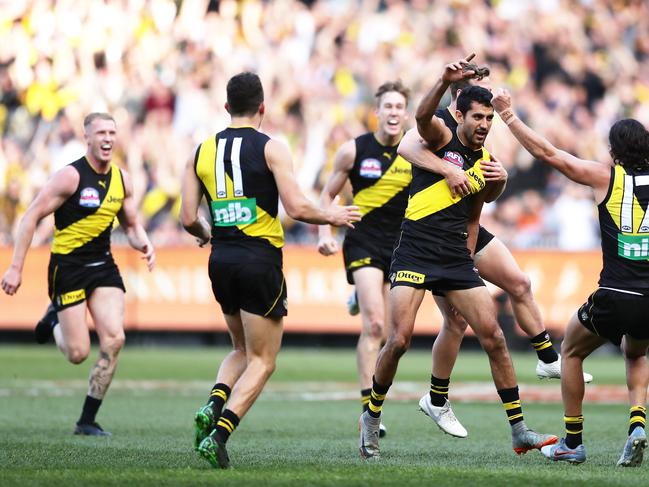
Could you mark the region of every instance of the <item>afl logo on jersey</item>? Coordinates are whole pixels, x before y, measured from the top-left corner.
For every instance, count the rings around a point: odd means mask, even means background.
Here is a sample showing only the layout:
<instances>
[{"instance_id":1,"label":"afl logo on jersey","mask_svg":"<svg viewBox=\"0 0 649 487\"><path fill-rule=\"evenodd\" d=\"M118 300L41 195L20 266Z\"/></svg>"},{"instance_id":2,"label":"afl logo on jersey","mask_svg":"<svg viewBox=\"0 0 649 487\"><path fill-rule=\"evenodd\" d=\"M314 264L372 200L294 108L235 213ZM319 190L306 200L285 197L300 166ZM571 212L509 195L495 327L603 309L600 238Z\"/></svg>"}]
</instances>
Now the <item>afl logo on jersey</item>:
<instances>
[{"instance_id":1,"label":"afl logo on jersey","mask_svg":"<svg viewBox=\"0 0 649 487\"><path fill-rule=\"evenodd\" d=\"M464 161L463 157L458 153L456 152L450 151L446 151L444 155L443 159L459 167L463 167Z\"/></svg>"},{"instance_id":2,"label":"afl logo on jersey","mask_svg":"<svg viewBox=\"0 0 649 487\"><path fill-rule=\"evenodd\" d=\"M380 161L372 158L368 158L361 161L360 168L360 176L363 177L375 179L379 179L382 175L382 170Z\"/></svg>"},{"instance_id":3,"label":"afl logo on jersey","mask_svg":"<svg viewBox=\"0 0 649 487\"><path fill-rule=\"evenodd\" d=\"M80 194L80 198L79 203L81 207L95 208L100 206L101 202L100 203L99 192L95 188L87 187L82 190Z\"/></svg>"}]
</instances>

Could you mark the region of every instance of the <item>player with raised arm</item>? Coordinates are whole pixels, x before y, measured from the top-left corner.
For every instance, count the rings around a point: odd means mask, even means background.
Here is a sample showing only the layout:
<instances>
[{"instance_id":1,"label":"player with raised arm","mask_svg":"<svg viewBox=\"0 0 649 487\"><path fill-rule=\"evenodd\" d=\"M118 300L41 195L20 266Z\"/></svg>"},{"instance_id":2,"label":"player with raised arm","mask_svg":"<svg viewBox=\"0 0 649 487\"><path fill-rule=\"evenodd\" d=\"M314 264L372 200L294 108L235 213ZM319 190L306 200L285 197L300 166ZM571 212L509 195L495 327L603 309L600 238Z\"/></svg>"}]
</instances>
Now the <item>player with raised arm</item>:
<instances>
[{"instance_id":1,"label":"player with raised arm","mask_svg":"<svg viewBox=\"0 0 649 487\"><path fill-rule=\"evenodd\" d=\"M610 154L613 164L581 159L555 147L516 116L513 110L511 98L507 90L498 90L493 100L494 107L522 146L536 158L550 165L575 182L592 188L599 215L603 263L598 287L570 320L562 345L562 374L561 378L566 436L556 445L544 447L541 452L551 460L578 463L586 461L586 451L582 441L584 385L582 379L583 361L595 350L608 341L621 346L626 366L626 376L630 406L628 436L617 465L634 467L641 464L647 443L645 430L647 390L649 386L649 366L647 362L647 353L649 346L649 328L646 323L649 309L649 132L636 120L626 119L616 122L609 131Z\"/></svg>"}]
</instances>

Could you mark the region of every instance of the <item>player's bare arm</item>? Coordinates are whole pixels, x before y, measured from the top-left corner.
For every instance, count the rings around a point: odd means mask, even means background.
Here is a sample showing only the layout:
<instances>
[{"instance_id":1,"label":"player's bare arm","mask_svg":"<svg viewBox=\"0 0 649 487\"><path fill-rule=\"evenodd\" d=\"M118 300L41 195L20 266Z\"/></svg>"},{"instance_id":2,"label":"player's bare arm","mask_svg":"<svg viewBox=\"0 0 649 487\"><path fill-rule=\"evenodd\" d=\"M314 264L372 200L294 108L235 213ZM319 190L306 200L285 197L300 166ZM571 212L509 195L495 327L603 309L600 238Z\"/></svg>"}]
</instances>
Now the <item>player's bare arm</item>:
<instances>
[{"instance_id":1,"label":"player's bare arm","mask_svg":"<svg viewBox=\"0 0 649 487\"><path fill-rule=\"evenodd\" d=\"M453 198L457 195L464 196L470 194L470 184L466 173L460 168L444 161L432 152L425 140L423 140L415 128L407 131L402 139L398 148L398 154L418 168L443 175L451 191Z\"/></svg>"},{"instance_id":2,"label":"player's bare arm","mask_svg":"<svg viewBox=\"0 0 649 487\"><path fill-rule=\"evenodd\" d=\"M117 215L119 221L126 231L128 241L131 247L143 253L142 259L146 260L148 268L151 272L155 264L155 251L139 219L133 195L133 186L129 174L122 170L122 175L125 191L123 204L121 209Z\"/></svg>"},{"instance_id":3,"label":"player's bare arm","mask_svg":"<svg viewBox=\"0 0 649 487\"><path fill-rule=\"evenodd\" d=\"M419 133L426 142L435 150L447 143L451 138L451 132L446 126L443 121L434 115L444 94L451 83L459 80L472 78L476 75L472 69L464 69L476 54L470 54L465 58L446 65L442 75L422 100L417 108L415 116Z\"/></svg>"},{"instance_id":4,"label":"player's bare arm","mask_svg":"<svg viewBox=\"0 0 649 487\"><path fill-rule=\"evenodd\" d=\"M601 201L607 192L610 178L610 165L588 160L580 159L553 146L549 141L529 127L516 116L514 112L510 95L508 91L503 89L498 89L492 101L494 108L521 145L536 158L550 165L575 182L589 186L594 189L597 200Z\"/></svg>"},{"instance_id":5,"label":"player's bare arm","mask_svg":"<svg viewBox=\"0 0 649 487\"><path fill-rule=\"evenodd\" d=\"M21 284L23 267L26 255L31 243L37 225L40 220L56 211L77 189L79 182L79 174L73 167L65 167L53 175L38 194L22 218L17 231L16 240L11 264L2 279L1 285L4 292L11 296L16 293Z\"/></svg>"},{"instance_id":6,"label":"player's bare arm","mask_svg":"<svg viewBox=\"0 0 649 487\"><path fill-rule=\"evenodd\" d=\"M360 212L357 206L339 206L336 199L326 208L319 208L307 199L297 183L293 170L292 158L288 149L283 143L270 139L265 147L265 155L268 165L274 176L278 189L280 199L287 213L291 218L305 222L323 225L328 224L336 226L347 226L353 229L353 222L361 220Z\"/></svg>"},{"instance_id":7,"label":"player's bare arm","mask_svg":"<svg viewBox=\"0 0 649 487\"><path fill-rule=\"evenodd\" d=\"M328 208L342 190L349 177L356 155L356 148L354 140L349 140L342 145L337 151L334 158L334 167L320 195L320 208ZM335 254L339 250L337 241L334 239L329 225L323 225L318 227L318 231L319 239L317 247L319 252L323 255L327 256Z\"/></svg>"},{"instance_id":8,"label":"player's bare arm","mask_svg":"<svg viewBox=\"0 0 649 487\"><path fill-rule=\"evenodd\" d=\"M490 160L481 160L481 170L487 184L484 193L484 198L485 202L493 202L502 194L506 186L508 178L508 173L500 161L492 154L491 155Z\"/></svg>"},{"instance_id":9,"label":"player's bare arm","mask_svg":"<svg viewBox=\"0 0 649 487\"><path fill-rule=\"evenodd\" d=\"M201 247L208 243L211 237L211 231L209 223L201 216L198 213L199 208L202 197L202 193L200 187L200 183L194 169L194 159L190 158L186 164L183 176L181 194L181 204L180 217L181 223L187 232L196 237L198 242Z\"/></svg>"}]
</instances>

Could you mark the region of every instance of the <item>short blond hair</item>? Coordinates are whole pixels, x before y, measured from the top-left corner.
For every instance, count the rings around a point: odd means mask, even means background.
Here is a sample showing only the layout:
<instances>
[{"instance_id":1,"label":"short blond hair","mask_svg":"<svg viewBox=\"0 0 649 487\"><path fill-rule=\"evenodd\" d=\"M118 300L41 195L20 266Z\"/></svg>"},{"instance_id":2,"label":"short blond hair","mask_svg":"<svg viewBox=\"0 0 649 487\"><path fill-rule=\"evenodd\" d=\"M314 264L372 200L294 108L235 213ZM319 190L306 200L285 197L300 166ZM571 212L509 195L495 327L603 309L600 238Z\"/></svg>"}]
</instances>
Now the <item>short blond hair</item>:
<instances>
[{"instance_id":1,"label":"short blond hair","mask_svg":"<svg viewBox=\"0 0 649 487\"><path fill-rule=\"evenodd\" d=\"M94 120L98 119L111 121L115 123L114 118L110 114L102 112L93 112L89 114L84 118L83 124L85 131L91 125Z\"/></svg>"}]
</instances>

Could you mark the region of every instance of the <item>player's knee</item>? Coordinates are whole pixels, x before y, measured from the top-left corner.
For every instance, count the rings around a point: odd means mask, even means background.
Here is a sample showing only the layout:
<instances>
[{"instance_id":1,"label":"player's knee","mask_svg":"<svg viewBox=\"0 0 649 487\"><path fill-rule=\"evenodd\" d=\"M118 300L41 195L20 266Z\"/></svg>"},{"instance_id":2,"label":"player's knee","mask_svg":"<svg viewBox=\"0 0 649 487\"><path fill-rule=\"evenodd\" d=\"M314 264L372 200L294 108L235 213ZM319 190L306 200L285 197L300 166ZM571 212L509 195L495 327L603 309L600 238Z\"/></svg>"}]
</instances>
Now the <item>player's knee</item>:
<instances>
[{"instance_id":1,"label":"player's knee","mask_svg":"<svg viewBox=\"0 0 649 487\"><path fill-rule=\"evenodd\" d=\"M89 347L76 347L72 346L67 349L66 353L66 357L68 361L74 364L79 364L85 361L89 354Z\"/></svg>"},{"instance_id":2,"label":"player's knee","mask_svg":"<svg viewBox=\"0 0 649 487\"><path fill-rule=\"evenodd\" d=\"M465 319L458 315L454 314L450 314L445 317L443 325L445 327L446 331L456 336L463 336L465 332L468 325Z\"/></svg>"},{"instance_id":3,"label":"player's knee","mask_svg":"<svg viewBox=\"0 0 649 487\"><path fill-rule=\"evenodd\" d=\"M410 337L398 334L390 337L386 343L386 347L390 353L393 357L398 358L402 356L408 349L410 344Z\"/></svg>"},{"instance_id":4,"label":"player's knee","mask_svg":"<svg viewBox=\"0 0 649 487\"><path fill-rule=\"evenodd\" d=\"M383 336L383 332L384 326L382 317L375 315L371 315L363 329L363 334L367 336L376 340L381 340Z\"/></svg>"},{"instance_id":5,"label":"player's knee","mask_svg":"<svg viewBox=\"0 0 649 487\"><path fill-rule=\"evenodd\" d=\"M487 354L499 353L506 350L506 342L502 331L499 326L494 325L489 327L479 335L479 340L481 345Z\"/></svg>"},{"instance_id":6,"label":"player's knee","mask_svg":"<svg viewBox=\"0 0 649 487\"><path fill-rule=\"evenodd\" d=\"M523 272L519 272L514 278L509 281L506 291L514 300L518 300L523 298L531 293L531 282L529 277Z\"/></svg>"},{"instance_id":7,"label":"player's knee","mask_svg":"<svg viewBox=\"0 0 649 487\"><path fill-rule=\"evenodd\" d=\"M104 348L110 351L116 355L123 347L125 342L125 335L123 331L117 333L106 338L102 344L102 348Z\"/></svg>"},{"instance_id":8,"label":"player's knee","mask_svg":"<svg viewBox=\"0 0 649 487\"><path fill-rule=\"evenodd\" d=\"M276 366L276 361L274 357L267 357L257 356L251 358L248 363L248 367L253 366L255 370L259 371L260 374L265 377L270 377L275 370Z\"/></svg>"}]
</instances>

